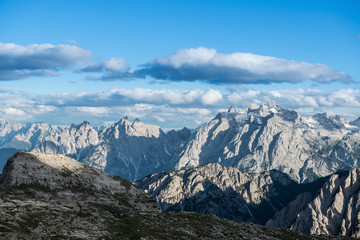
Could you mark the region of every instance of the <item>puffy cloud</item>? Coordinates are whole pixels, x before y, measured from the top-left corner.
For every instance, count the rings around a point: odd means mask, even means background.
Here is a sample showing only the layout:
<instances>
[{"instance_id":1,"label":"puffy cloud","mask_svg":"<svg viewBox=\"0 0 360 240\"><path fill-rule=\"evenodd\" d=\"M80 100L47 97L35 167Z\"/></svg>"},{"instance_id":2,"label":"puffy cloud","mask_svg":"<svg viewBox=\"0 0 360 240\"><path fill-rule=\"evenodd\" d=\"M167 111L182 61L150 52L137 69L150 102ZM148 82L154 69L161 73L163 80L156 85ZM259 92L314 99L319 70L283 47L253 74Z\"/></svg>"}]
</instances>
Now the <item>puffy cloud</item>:
<instances>
[{"instance_id":1,"label":"puffy cloud","mask_svg":"<svg viewBox=\"0 0 360 240\"><path fill-rule=\"evenodd\" d=\"M210 89L209 91L204 94L201 98L204 105L213 105L219 102L222 98L222 94L217 90Z\"/></svg>"},{"instance_id":2,"label":"puffy cloud","mask_svg":"<svg viewBox=\"0 0 360 240\"><path fill-rule=\"evenodd\" d=\"M0 43L0 80L14 80L31 77L32 76L51 76L56 75L57 70L68 67L87 60L92 56L90 52L73 45L63 45L41 44L34 44L26 46L17 45L12 43Z\"/></svg>"},{"instance_id":3,"label":"puffy cloud","mask_svg":"<svg viewBox=\"0 0 360 240\"><path fill-rule=\"evenodd\" d=\"M94 62L85 67L84 68L75 70L75 72L80 73L85 72L89 73L98 72L104 73L99 77L93 76L87 76L88 81L89 80L94 80L111 81L117 79L125 80L129 80L134 78L134 73L130 71L130 68L127 61L125 59L121 58L116 58L114 57L104 62Z\"/></svg>"},{"instance_id":4,"label":"puffy cloud","mask_svg":"<svg viewBox=\"0 0 360 240\"><path fill-rule=\"evenodd\" d=\"M94 62L88 65L81 69L77 69L76 72L96 72L115 73L124 73L129 72L130 68L127 61L125 59L121 58L117 58L113 57L103 63L104 62Z\"/></svg>"},{"instance_id":5,"label":"puffy cloud","mask_svg":"<svg viewBox=\"0 0 360 240\"><path fill-rule=\"evenodd\" d=\"M18 116L22 116L26 114L23 110L11 107L10 108L6 108L2 109L3 114L8 115Z\"/></svg>"},{"instance_id":6,"label":"puffy cloud","mask_svg":"<svg viewBox=\"0 0 360 240\"><path fill-rule=\"evenodd\" d=\"M129 70L129 66L126 60L122 58L114 58L114 57L106 61L104 65L106 70L117 72L127 72Z\"/></svg>"},{"instance_id":7,"label":"puffy cloud","mask_svg":"<svg viewBox=\"0 0 360 240\"><path fill-rule=\"evenodd\" d=\"M93 63L92 63L85 67L81 69L76 70L76 72L102 72L103 70L103 64L102 64L95 62Z\"/></svg>"},{"instance_id":8,"label":"puffy cloud","mask_svg":"<svg viewBox=\"0 0 360 240\"><path fill-rule=\"evenodd\" d=\"M343 72L331 68L323 64L317 63L297 62L299 61L290 60L239 52L228 54L217 53L216 49L209 49L202 47L197 48L183 49L171 55L159 58L146 64L141 69L134 71L134 77L144 77L149 76L158 79L173 81L204 81L209 83L218 84L236 83L247 84L264 84L286 82L294 83L309 79L315 82L322 83L327 83L336 81L347 82L351 81L351 77Z\"/></svg>"}]
</instances>

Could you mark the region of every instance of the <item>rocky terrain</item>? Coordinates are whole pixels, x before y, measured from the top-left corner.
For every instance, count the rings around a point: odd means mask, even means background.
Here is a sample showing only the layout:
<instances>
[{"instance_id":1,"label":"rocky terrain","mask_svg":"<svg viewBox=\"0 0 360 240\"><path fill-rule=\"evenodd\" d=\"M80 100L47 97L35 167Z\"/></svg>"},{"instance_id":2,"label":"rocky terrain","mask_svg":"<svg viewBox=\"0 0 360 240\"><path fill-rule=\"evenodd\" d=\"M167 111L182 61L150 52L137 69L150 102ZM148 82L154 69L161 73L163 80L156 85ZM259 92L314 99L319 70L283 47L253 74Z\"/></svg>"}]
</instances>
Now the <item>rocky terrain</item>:
<instances>
[{"instance_id":1,"label":"rocky terrain","mask_svg":"<svg viewBox=\"0 0 360 240\"><path fill-rule=\"evenodd\" d=\"M4 239L176 239L296 239L329 239L326 237L305 235L291 230L272 228L246 223L233 222L210 215L177 212L161 213L152 200L141 190L126 180L107 174L100 170L82 164L73 159L61 155L30 153L16 153L7 163L0 177L0 237Z\"/></svg>"},{"instance_id":2,"label":"rocky terrain","mask_svg":"<svg viewBox=\"0 0 360 240\"><path fill-rule=\"evenodd\" d=\"M360 214L360 168L355 169L334 174L326 181L315 197L305 200L305 193L301 194L285 208L276 214L275 218L267 222L267 226L286 227L299 231L311 234L322 234L348 236L360 238L360 228L359 224Z\"/></svg>"},{"instance_id":3,"label":"rocky terrain","mask_svg":"<svg viewBox=\"0 0 360 240\"><path fill-rule=\"evenodd\" d=\"M87 166L75 160L62 155L31 153L17 153L8 160L0 177L0 186L3 193L9 190L13 195L20 196L26 195L33 196L37 199L50 201L54 199L57 201L73 203L80 201L83 203L87 202L111 205L115 205L121 203L121 207L145 211L158 212L158 209L151 199L138 188L131 183L119 177L110 175L98 169Z\"/></svg>"},{"instance_id":4,"label":"rocky terrain","mask_svg":"<svg viewBox=\"0 0 360 240\"><path fill-rule=\"evenodd\" d=\"M218 163L223 166L232 166L246 172L257 173L273 170L278 170L289 175L294 180L301 183L310 182L320 177L329 175L341 169L349 170L359 166L360 156L360 132L359 119L350 122L338 116L331 116L325 113L320 113L310 117L303 117L293 110L286 109L272 102L260 105L250 103L246 109L238 110L231 107L228 112L220 113L208 123L201 126L192 133L187 129L165 133L157 126L146 124L137 119L132 122L125 117L112 125L101 130L96 130L87 122L67 128L61 128L42 123L37 123L24 125L14 122L2 121L0 125L0 151L4 157L0 160L4 163L6 158L17 151L26 151L64 154L88 165L99 168L109 173L120 176L132 181L140 179L150 174L162 171L186 169L210 163Z\"/></svg>"},{"instance_id":5,"label":"rocky terrain","mask_svg":"<svg viewBox=\"0 0 360 240\"><path fill-rule=\"evenodd\" d=\"M265 224L268 220L273 218L277 212L281 210L306 190L307 195L303 196L312 198L320 188L326 179L320 179L315 182L307 184L299 184L292 180L285 174L275 170L258 174L245 173L234 167L224 167L217 163L212 163L191 169L152 174L135 183L152 197L156 202L162 211L188 211L214 215L236 221L243 221L261 224Z\"/></svg>"},{"instance_id":6,"label":"rocky terrain","mask_svg":"<svg viewBox=\"0 0 360 240\"><path fill-rule=\"evenodd\" d=\"M246 221L274 227L288 228L310 234L322 235L345 236L359 238L360 234L359 230L360 208L360 169L356 168L350 171L342 171L306 184L298 184L282 173L274 170L260 174L251 174L242 172L232 167L223 167L218 164L209 164L192 169L153 174L137 182L137 185L152 197L163 211L189 211L210 214L237 221Z\"/></svg>"}]
</instances>

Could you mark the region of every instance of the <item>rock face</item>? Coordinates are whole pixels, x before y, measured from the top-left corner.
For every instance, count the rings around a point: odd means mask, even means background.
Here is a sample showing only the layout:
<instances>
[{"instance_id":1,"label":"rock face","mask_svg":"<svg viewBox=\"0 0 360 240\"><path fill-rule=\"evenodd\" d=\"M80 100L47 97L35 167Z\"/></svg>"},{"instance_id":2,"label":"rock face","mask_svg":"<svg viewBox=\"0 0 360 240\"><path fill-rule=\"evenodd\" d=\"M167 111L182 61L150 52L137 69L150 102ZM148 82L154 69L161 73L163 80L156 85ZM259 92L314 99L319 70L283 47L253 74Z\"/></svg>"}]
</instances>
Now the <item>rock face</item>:
<instances>
[{"instance_id":1,"label":"rock face","mask_svg":"<svg viewBox=\"0 0 360 240\"><path fill-rule=\"evenodd\" d=\"M118 175L130 180L138 180L151 173L162 171L171 169L167 166L169 159L173 158L180 144L186 140L190 136L190 131L186 129L177 132L173 131L166 134L157 126L146 124L138 120L131 122L127 118L123 118L120 122L114 124L110 127L105 129L100 133L101 143L96 146L82 161L86 164L102 169L111 174Z\"/></svg>"},{"instance_id":2,"label":"rock face","mask_svg":"<svg viewBox=\"0 0 360 240\"><path fill-rule=\"evenodd\" d=\"M260 174L249 174L232 167L224 167L217 163L213 163L192 169L175 171L173 172L152 174L135 183L155 200L162 211L188 211L214 215L236 221L246 221L260 224L264 224L298 195L302 190L299 184L293 181L286 175L278 171L272 171Z\"/></svg>"},{"instance_id":3,"label":"rock face","mask_svg":"<svg viewBox=\"0 0 360 240\"><path fill-rule=\"evenodd\" d=\"M209 164L197 168L164 173L153 174L135 183L153 198L163 211L189 211L207 214L213 214L217 216L237 221L246 221L279 228L287 228L308 234L342 236L360 238L360 168L349 171L342 171L306 184L298 184L281 172L275 171L259 174L251 174L240 172L237 168L223 167L218 164Z\"/></svg>"},{"instance_id":4,"label":"rock face","mask_svg":"<svg viewBox=\"0 0 360 240\"><path fill-rule=\"evenodd\" d=\"M348 172L340 172L331 176L325 183L320 190L314 197L310 198L306 196L307 193L300 194L296 200L292 202L285 208L276 214L275 218L267 222L267 226L286 227L299 231L312 234L320 234L333 235L348 236L360 238L360 228L359 224L360 216L360 169L356 168Z\"/></svg>"},{"instance_id":5,"label":"rock face","mask_svg":"<svg viewBox=\"0 0 360 240\"><path fill-rule=\"evenodd\" d=\"M8 188L13 189L12 193L20 196L30 194L41 200L47 200L56 199L57 201L74 203L81 201L82 203L95 202L108 205L115 205L125 209L136 209L136 210L157 212L158 208L153 203L150 198L139 189L129 182L123 179L107 174L100 170L82 164L75 160L62 155L31 153L18 153L8 160L0 177L0 188L4 189Z\"/></svg>"},{"instance_id":6,"label":"rock face","mask_svg":"<svg viewBox=\"0 0 360 240\"><path fill-rule=\"evenodd\" d=\"M33 152L46 153L66 154L68 156L80 161L85 157L99 144L100 140L98 131L91 127L89 123L85 121L81 124L77 125L72 124L70 128L61 129L60 131L51 133L40 141L37 142L32 149Z\"/></svg>"},{"instance_id":7,"label":"rock face","mask_svg":"<svg viewBox=\"0 0 360 240\"><path fill-rule=\"evenodd\" d=\"M3 164L7 157L17 151L26 151L64 154L88 165L99 168L109 173L134 181L156 172L191 168L210 163L218 163L223 166L232 166L246 172L259 173L272 170L278 170L287 174L295 181L305 183L333 173L340 169L349 170L360 165L360 127L357 120L350 122L338 116L330 116L325 113L320 113L308 118L302 117L296 112L282 107L272 102L260 105L250 104L245 110L237 110L233 107L226 112L220 113L208 123L200 127L193 133L186 129L165 133L157 126L146 124L137 119L132 122L125 118L102 130L96 130L87 122L68 128L61 128L42 123L24 125L14 122L0 122L0 155L5 156L0 160Z\"/></svg>"},{"instance_id":8,"label":"rock face","mask_svg":"<svg viewBox=\"0 0 360 240\"><path fill-rule=\"evenodd\" d=\"M232 109L227 112L219 113L215 118L195 132L177 157L172 161L175 169L190 168L209 163L216 162L224 166L231 166L236 167L246 172L253 172L258 173L274 169L282 171L298 182L305 182L312 181L319 177L328 175L340 169L350 169L359 166L360 156L360 137L359 128L349 123L338 116L332 117L325 114L318 114L309 118L302 117L294 111L289 110L270 102L260 106L252 104L248 106L246 110L238 110Z\"/></svg>"}]
</instances>

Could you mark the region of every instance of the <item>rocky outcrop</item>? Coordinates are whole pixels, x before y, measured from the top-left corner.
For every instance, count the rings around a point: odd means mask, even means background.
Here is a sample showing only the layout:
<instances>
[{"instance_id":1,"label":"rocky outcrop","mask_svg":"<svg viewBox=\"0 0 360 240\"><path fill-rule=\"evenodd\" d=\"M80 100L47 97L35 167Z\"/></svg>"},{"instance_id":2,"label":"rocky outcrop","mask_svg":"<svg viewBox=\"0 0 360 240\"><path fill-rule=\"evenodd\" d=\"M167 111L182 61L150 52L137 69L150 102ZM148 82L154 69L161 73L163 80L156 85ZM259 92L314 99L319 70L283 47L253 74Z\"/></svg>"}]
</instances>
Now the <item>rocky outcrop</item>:
<instances>
[{"instance_id":1,"label":"rocky outcrop","mask_svg":"<svg viewBox=\"0 0 360 240\"><path fill-rule=\"evenodd\" d=\"M224 167L217 163L213 163L192 169L175 171L173 172L152 174L135 183L154 199L162 211L188 211L214 215L225 218L237 221L244 221L263 224L269 219L273 217L275 213L285 206L299 194L298 184L290 179L287 175L277 171L273 171L260 174L249 174L232 167Z\"/></svg>"},{"instance_id":2,"label":"rocky outcrop","mask_svg":"<svg viewBox=\"0 0 360 240\"><path fill-rule=\"evenodd\" d=\"M330 176L321 178L313 182L305 184L298 184L282 173L277 171L272 171L260 174L248 174L231 167L223 167L218 164L210 164L187 170L182 170L164 173L153 174L135 183L154 199L162 211L186 211L210 214L237 221L245 221L278 228L289 228L296 231L314 235L360 237L359 225L360 215L360 168L349 171L340 171Z\"/></svg>"},{"instance_id":3,"label":"rocky outcrop","mask_svg":"<svg viewBox=\"0 0 360 240\"><path fill-rule=\"evenodd\" d=\"M268 221L267 225L277 227L287 227L299 231L311 234L318 234L348 236L359 238L360 236L359 222L360 216L360 169L356 168L348 172L345 171L334 174L328 179L317 194L313 197L309 198L306 192L300 195L284 209L277 213L273 220Z\"/></svg>"}]
</instances>

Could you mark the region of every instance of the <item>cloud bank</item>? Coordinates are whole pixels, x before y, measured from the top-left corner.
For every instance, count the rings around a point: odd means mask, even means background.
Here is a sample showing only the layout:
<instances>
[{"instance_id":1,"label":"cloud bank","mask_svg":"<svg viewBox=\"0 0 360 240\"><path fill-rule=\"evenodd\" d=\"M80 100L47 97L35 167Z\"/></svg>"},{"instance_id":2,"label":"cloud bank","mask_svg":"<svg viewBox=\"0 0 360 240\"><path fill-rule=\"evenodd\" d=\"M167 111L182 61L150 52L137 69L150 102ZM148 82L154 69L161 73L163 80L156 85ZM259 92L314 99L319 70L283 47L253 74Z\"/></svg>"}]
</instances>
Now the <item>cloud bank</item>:
<instances>
[{"instance_id":1,"label":"cloud bank","mask_svg":"<svg viewBox=\"0 0 360 240\"><path fill-rule=\"evenodd\" d=\"M56 72L62 69L87 60L91 57L91 53L88 51L72 45L35 44L24 46L18 45L11 43L0 43L0 80L15 80L27 78L34 76L54 76L58 74Z\"/></svg>"},{"instance_id":2,"label":"cloud bank","mask_svg":"<svg viewBox=\"0 0 360 240\"><path fill-rule=\"evenodd\" d=\"M351 82L350 76L340 71L335 70L323 64L317 63L309 63L252 54L239 52L228 54L219 53L214 49L200 47L198 48L182 49L171 55L159 58L146 64L140 69L134 72L134 77L144 77L148 76L157 79L172 81L201 81L214 84L264 84L288 82L295 83L305 80L311 80L318 83L327 83L336 81L343 82Z\"/></svg>"},{"instance_id":3,"label":"cloud bank","mask_svg":"<svg viewBox=\"0 0 360 240\"><path fill-rule=\"evenodd\" d=\"M356 89L323 90L317 89L290 89L271 91L244 89L223 93L215 89L203 90L185 90L136 88L134 89L113 89L108 91L88 93L84 92L71 94L67 93L41 95L35 96L21 92L16 92L5 89L0 89L0 108L1 118L22 121L41 121L61 125L68 125L86 120L95 125L101 125L105 122L111 122L116 121L125 116L132 118L139 118L145 122L155 124L167 129L174 128L189 127L194 128L212 118L220 111L226 111L232 105L237 108L245 108L247 104L252 103L261 104L270 101L274 101L285 107L296 110L305 115L311 115L317 112L334 112L352 119L360 116L357 112L360 106L360 90Z\"/></svg>"}]
</instances>

